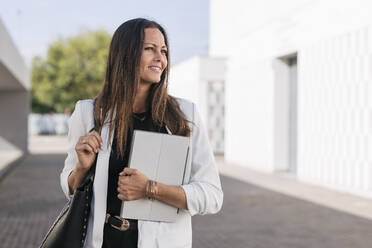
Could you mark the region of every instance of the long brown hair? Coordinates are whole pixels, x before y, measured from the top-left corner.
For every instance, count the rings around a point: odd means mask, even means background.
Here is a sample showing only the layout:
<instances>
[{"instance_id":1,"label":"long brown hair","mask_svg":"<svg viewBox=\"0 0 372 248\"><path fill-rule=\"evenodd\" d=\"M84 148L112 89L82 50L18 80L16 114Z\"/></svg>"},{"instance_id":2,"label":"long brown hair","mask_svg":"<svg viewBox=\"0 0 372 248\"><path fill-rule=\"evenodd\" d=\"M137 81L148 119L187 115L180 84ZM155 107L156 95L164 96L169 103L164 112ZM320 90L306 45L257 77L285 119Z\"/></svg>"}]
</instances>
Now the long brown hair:
<instances>
[{"instance_id":1,"label":"long brown hair","mask_svg":"<svg viewBox=\"0 0 372 248\"><path fill-rule=\"evenodd\" d=\"M100 132L104 124L105 120L109 122L109 141L117 127L117 153L122 158L127 145L128 135L128 131L133 129L131 118L134 101L140 81L140 64L143 47L145 28L157 28L163 35L168 51L166 57L168 61L168 65L162 73L160 82L151 85L147 101L150 107L152 118L157 126L162 126L166 125L173 134L184 136L190 136L191 129L185 116L181 110L178 103L175 98L169 95L167 91L169 70L169 48L168 39L165 30L156 22L141 18L137 18L125 22L118 27L113 36L110 45L107 61L105 77L103 86L96 98L94 113Z\"/></svg>"}]
</instances>

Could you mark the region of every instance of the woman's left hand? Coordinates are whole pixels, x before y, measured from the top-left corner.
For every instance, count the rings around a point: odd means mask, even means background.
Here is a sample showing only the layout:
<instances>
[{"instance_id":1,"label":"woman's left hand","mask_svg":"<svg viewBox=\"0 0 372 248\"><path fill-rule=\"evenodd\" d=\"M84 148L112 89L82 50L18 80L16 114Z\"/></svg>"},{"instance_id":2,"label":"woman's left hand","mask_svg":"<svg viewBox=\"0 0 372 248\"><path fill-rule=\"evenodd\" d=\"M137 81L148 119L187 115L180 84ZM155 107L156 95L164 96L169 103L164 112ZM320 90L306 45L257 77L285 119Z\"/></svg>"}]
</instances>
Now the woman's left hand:
<instances>
[{"instance_id":1,"label":"woman's left hand","mask_svg":"<svg viewBox=\"0 0 372 248\"><path fill-rule=\"evenodd\" d=\"M128 168L124 168L124 170L119 174L118 185L118 197L120 200L127 201L135 200L140 199L145 197L146 190L146 186L148 181L148 178L138 170L136 169Z\"/></svg>"}]
</instances>

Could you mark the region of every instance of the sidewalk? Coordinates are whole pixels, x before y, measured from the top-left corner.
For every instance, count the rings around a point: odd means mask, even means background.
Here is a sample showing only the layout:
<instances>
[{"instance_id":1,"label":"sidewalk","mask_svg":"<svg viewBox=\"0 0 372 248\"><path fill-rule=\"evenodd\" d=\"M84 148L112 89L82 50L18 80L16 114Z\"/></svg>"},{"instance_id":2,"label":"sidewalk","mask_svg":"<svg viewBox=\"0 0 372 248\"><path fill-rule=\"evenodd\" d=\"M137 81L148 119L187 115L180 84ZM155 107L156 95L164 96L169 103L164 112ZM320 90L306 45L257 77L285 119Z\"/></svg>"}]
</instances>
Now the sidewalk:
<instances>
[{"instance_id":1,"label":"sidewalk","mask_svg":"<svg viewBox=\"0 0 372 248\"><path fill-rule=\"evenodd\" d=\"M297 181L292 175L284 174L272 174L260 172L240 166L225 163L222 157L217 157L216 160L221 174L258 186L294 197L334 209L372 220L372 199L363 198L350 194L336 191L326 188Z\"/></svg>"}]
</instances>

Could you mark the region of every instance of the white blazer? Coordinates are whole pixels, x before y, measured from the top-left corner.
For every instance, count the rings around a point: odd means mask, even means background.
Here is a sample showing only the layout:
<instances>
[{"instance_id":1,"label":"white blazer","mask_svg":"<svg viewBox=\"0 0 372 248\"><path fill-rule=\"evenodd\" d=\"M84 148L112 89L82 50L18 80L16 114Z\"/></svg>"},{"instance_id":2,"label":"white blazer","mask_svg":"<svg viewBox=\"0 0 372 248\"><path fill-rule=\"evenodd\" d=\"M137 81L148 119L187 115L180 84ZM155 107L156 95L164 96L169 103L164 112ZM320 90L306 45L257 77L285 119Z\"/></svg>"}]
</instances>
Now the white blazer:
<instances>
[{"instance_id":1,"label":"white blazer","mask_svg":"<svg viewBox=\"0 0 372 248\"><path fill-rule=\"evenodd\" d=\"M223 195L218 171L206 131L201 121L200 116L195 107L195 104L184 99L176 98L187 119L193 122L190 140L190 150L185 175L185 183L181 186L185 192L188 210L180 210L176 222L172 223L147 221L138 220L138 248L174 248L178 247L187 248L192 248L192 233L191 216L198 214L212 214L216 213L221 209L223 201ZM108 140L109 125L105 123L102 130L101 135L104 145L102 149L98 154L92 200L86 241L84 247L93 248L101 248L103 240L103 233L106 210L106 204L108 180L108 167L111 150L112 138ZM94 126L93 117L93 100L81 100L76 103L75 109L69 121L69 130L68 135L69 147L63 170L60 176L61 187L67 198L73 197L69 193L68 178L78 161L75 146L80 136L84 135Z\"/></svg>"}]
</instances>

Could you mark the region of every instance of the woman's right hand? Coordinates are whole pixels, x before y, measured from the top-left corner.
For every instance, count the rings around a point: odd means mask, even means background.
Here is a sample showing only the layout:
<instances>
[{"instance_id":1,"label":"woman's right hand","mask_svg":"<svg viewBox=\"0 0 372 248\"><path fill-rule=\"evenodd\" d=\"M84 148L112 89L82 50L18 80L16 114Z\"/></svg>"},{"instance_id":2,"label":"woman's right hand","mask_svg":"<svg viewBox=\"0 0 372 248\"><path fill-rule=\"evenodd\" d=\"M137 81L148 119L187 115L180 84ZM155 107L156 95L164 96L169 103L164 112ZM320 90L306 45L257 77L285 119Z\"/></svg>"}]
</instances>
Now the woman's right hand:
<instances>
[{"instance_id":1,"label":"woman's right hand","mask_svg":"<svg viewBox=\"0 0 372 248\"><path fill-rule=\"evenodd\" d=\"M78 163L76 168L77 170L86 171L91 167L99 150L103 145L102 139L98 132L94 131L92 131L82 136L80 136L78 141L75 147L75 150L77 154L79 163Z\"/></svg>"}]
</instances>

